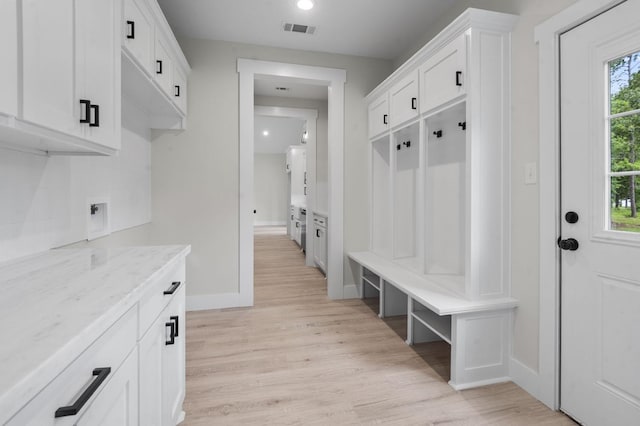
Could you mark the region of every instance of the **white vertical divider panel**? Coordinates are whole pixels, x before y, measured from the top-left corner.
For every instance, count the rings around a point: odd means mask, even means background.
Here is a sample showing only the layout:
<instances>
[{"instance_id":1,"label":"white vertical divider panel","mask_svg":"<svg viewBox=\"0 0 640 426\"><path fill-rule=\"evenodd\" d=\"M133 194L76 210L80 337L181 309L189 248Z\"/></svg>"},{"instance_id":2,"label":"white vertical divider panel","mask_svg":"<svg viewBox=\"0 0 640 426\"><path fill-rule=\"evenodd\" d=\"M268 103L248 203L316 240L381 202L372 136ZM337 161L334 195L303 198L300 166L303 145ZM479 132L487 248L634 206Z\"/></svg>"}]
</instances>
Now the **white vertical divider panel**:
<instances>
[{"instance_id":1,"label":"white vertical divider panel","mask_svg":"<svg viewBox=\"0 0 640 426\"><path fill-rule=\"evenodd\" d=\"M0 49L3 53L3 58L0 64L0 114L5 114L9 116L17 116L18 100L17 92L18 84L18 62L17 49L18 45L17 22L17 0L0 0Z\"/></svg>"}]
</instances>

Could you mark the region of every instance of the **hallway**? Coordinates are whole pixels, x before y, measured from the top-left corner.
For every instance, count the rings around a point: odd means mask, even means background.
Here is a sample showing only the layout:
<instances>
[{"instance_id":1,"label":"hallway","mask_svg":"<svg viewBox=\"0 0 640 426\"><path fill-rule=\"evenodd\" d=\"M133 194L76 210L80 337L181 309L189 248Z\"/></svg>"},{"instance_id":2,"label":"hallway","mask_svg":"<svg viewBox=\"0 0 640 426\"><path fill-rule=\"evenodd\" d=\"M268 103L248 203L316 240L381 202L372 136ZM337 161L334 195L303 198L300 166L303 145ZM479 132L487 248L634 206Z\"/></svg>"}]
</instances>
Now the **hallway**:
<instances>
[{"instance_id":1,"label":"hallway","mask_svg":"<svg viewBox=\"0 0 640 426\"><path fill-rule=\"evenodd\" d=\"M187 316L187 393L184 407L187 415L183 425L296 424L327 424L340 425L363 424L429 425L434 424L475 425L574 425L572 421L562 414L553 412L512 383L456 392L448 384L449 346L442 342L409 347L404 343L405 323L404 319L378 319L374 308L361 300L331 301L326 298L326 281L317 269L304 266L303 256L296 244L285 235L260 232L255 234L255 304L253 308L192 312Z\"/></svg>"}]
</instances>

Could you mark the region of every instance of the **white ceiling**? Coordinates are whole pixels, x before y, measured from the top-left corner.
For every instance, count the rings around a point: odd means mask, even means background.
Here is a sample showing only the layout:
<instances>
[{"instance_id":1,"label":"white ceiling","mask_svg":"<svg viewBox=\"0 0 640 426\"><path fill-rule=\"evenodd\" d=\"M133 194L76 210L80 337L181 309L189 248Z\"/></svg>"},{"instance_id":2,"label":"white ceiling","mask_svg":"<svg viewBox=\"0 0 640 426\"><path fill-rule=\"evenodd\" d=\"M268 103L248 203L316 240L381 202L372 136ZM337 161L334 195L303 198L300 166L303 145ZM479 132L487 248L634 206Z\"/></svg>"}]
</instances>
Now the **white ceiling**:
<instances>
[{"instance_id":1,"label":"white ceiling","mask_svg":"<svg viewBox=\"0 0 640 426\"><path fill-rule=\"evenodd\" d=\"M279 117L265 116L255 115L254 122L254 153L284 154L290 145L300 145L303 129L305 124L305 120L299 118ZM266 136L263 135L263 130L268 130L270 135Z\"/></svg>"},{"instance_id":2,"label":"white ceiling","mask_svg":"<svg viewBox=\"0 0 640 426\"><path fill-rule=\"evenodd\" d=\"M270 96L290 98L324 100L328 100L328 87L326 86L304 84L298 83L285 79L254 79L254 94L258 96ZM289 90L277 90L276 87L286 88Z\"/></svg>"},{"instance_id":3,"label":"white ceiling","mask_svg":"<svg viewBox=\"0 0 640 426\"><path fill-rule=\"evenodd\" d=\"M436 21L454 4L456 0L315 0L316 6L309 11L302 11L295 6L295 0L158 0L173 30L179 35L194 38L230 41L287 48L388 59L394 59L403 53L426 32L428 27ZM284 32L281 25L286 22L317 27L314 35Z\"/></svg>"}]
</instances>

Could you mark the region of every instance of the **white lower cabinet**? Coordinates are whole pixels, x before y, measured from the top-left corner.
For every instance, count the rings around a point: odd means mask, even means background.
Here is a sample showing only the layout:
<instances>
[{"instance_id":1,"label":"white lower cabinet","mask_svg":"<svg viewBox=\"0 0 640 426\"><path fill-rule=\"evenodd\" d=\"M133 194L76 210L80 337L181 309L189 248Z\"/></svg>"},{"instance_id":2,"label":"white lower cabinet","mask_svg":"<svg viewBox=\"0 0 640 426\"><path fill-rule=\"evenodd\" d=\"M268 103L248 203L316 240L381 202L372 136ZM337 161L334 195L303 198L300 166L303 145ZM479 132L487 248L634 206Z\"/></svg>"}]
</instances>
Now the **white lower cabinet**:
<instances>
[{"instance_id":1,"label":"white lower cabinet","mask_svg":"<svg viewBox=\"0 0 640 426\"><path fill-rule=\"evenodd\" d=\"M328 246L327 245L327 218L319 215L314 215L314 234L313 238L314 250L314 262L326 275L327 271Z\"/></svg>"},{"instance_id":2,"label":"white lower cabinet","mask_svg":"<svg viewBox=\"0 0 640 426\"><path fill-rule=\"evenodd\" d=\"M98 397L76 424L79 426L99 426L136 425L138 417L137 406L138 387L137 366L137 349L134 349L103 390Z\"/></svg>"},{"instance_id":3,"label":"white lower cabinet","mask_svg":"<svg viewBox=\"0 0 640 426\"><path fill-rule=\"evenodd\" d=\"M183 404L185 396L185 264L184 258L169 265L166 272L149 284L137 303L125 313L33 398L5 423L0 423L7 426L52 426L75 425L98 426L174 426L184 420Z\"/></svg>"},{"instance_id":4,"label":"white lower cabinet","mask_svg":"<svg viewBox=\"0 0 640 426\"><path fill-rule=\"evenodd\" d=\"M54 426L72 424L110 425L137 424L137 368L135 361L131 366L131 354L136 360L137 307L131 309L114 324L33 399L8 421L7 426ZM96 419L100 413L103 419L116 415L115 411L121 411L120 416L124 415L132 422L126 423L84 422L76 423L81 419ZM124 400L115 397L123 392ZM135 412L124 411L128 407Z\"/></svg>"},{"instance_id":5,"label":"white lower cabinet","mask_svg":"<svg viewBox=\"0 0 640 426\"><path fill-rule=\"evenodd\" d=\"M182 409L185 393L185 327L184 323L185 311L185 293L184 286L176 292L169 304L160 314L143 337L139 343L140 353L139 373L140 381L140 425L175 425L182 420L183 414Z\"/></svg>"}]
</instances>

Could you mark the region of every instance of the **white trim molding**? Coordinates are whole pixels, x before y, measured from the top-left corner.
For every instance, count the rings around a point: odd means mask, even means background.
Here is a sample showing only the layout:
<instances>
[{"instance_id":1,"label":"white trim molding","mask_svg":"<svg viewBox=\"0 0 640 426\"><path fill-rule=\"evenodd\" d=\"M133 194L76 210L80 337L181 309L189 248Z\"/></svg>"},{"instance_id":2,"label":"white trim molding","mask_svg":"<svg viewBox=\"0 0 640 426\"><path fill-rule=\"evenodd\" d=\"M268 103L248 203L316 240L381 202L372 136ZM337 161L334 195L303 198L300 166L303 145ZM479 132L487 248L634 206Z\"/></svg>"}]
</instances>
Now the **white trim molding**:
<instances>
[{"instance_id":1,"label":"white trim molding","mask_svg":"<svg viewBox=\"0 0 640 426\"><path fill-rule=\"evenodd\" d=\"M540 263L539 267L540 311L538 392L534 394L535 386L530 392L552 409L560 409L560 389L559 385L560 373L560 278L559 257L556 242L560 227L560 120L559 107L560 91L559 62L560 58L559 39L560 35L624 1L625 0L581 0L539 25L535 29L535 38L539 51L539 114L540 118L539 147L540 180L539 185L539 218L540 232L539 251Z\"/></svg>"},{"instance_id":2,"label":"white trim molding","mask_svg":"<svg viewBox=\"0 0 640 426\"><path fill-rule=\"evenodd\" d=\"M344 299L343 276L344 261L343 238L344 119L344 85L346 81L346 70L239 58L237 64L237 70L239 74L239 130L240 134L239 163L239 290L242 307L253 305L253 180L254 79L258 78L284 78L294 80L301 83L328 87L328 213L332 225L328 228L328 273L327 280L328 296L332 299Z\"/></svg>"}]
</instances>

